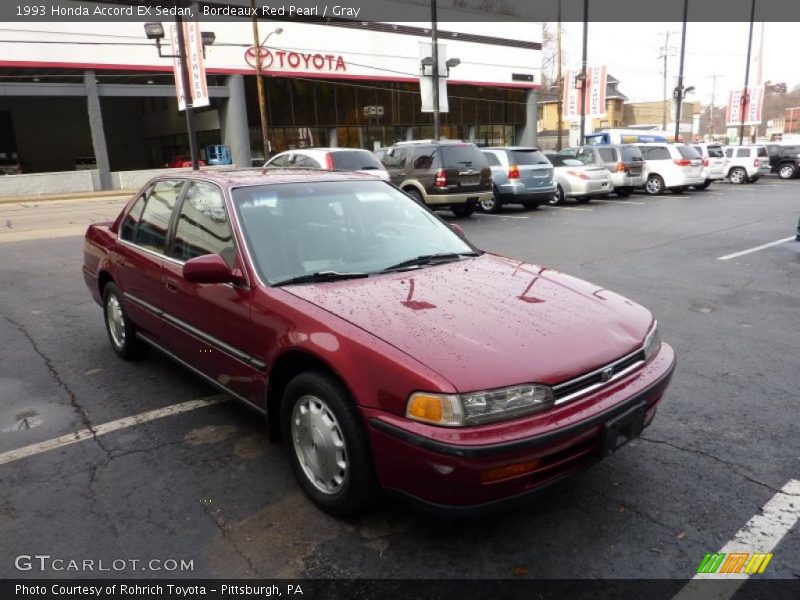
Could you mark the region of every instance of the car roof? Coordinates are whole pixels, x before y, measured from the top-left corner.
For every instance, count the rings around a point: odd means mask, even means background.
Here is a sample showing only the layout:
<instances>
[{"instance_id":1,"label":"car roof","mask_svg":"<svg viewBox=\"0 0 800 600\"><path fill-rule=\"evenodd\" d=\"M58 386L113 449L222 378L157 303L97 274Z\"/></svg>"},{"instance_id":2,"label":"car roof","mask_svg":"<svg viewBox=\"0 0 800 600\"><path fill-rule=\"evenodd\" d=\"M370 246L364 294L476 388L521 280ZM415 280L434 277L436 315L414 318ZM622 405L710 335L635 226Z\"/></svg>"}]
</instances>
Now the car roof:
<instances>
[{"instance_id":1,"label":"car roof","mask_svg":"<svg viewBox=\"0 0 800 600\"><path fill-rule=\"evenodd\" d=\"M426 140L412 140L397 142L392 146L402 146L425 145L457 145L461 146L468 145L475 145L473 142L460 140L438 140L428 139Z\"/></svg>"},{"instance_id":2,"label":"car roof","mask_svg":"<svg viewBox=\"0 0 800 600\"><path fill-rule=\"evenodd\" d=\"M244 186L307 182L360 180L371 181L381 181L376 176L354 171L344 171L303 168L280 168L224 169L202 168L197 171L182 172L173 174L165 173L154 179L173 179L177 178L212 181L223 187L230 188Z\"/></svg>"},{"instance_id":3,"label":"car roof","mask_svg":"<svg viewBox=\"0 0 800 600\"><path fill-rule=\"evenodd\" d=\"M481 147L480 150L492 150L515 151L541 151L540 148L532 146L497 146L493 147Z\"/></svg>"}]
</instances>

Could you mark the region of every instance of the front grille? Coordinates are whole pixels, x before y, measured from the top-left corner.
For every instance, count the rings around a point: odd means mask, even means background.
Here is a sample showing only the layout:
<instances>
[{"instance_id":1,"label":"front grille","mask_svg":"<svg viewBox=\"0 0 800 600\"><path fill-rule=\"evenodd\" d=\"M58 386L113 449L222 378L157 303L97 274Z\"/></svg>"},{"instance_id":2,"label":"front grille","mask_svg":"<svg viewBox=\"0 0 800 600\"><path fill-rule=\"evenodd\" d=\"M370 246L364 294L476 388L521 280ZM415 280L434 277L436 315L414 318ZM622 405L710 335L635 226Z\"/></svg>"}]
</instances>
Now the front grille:
<instances>
[{"instance_id":1,"label":"front grille","mask_svg":"<svg viewBox=\"0 0 800 600\"><path fill-rule=\"evenodd\" d=\"M644 349L635 352L605 366L583 375L554 386L555 403L559 404L600 387L618 378L628 371L639 366L645 362Z\"/></svg>"}]
</instances>

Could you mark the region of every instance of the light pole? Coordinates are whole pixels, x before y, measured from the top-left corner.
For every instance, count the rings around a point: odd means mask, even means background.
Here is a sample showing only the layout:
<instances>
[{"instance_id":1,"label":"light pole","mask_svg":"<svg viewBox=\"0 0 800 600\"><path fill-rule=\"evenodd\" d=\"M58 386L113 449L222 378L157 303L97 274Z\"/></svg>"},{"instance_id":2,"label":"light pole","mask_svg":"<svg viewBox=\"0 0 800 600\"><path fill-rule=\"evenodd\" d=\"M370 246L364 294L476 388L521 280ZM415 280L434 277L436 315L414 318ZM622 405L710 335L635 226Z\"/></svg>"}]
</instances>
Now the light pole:
<instances>
[{"instance_id":1,"label":"light pole","mask_svg":"<svg viewBox=\"0 0 800 600\"><path fill-rule=\"evenodd\" d=\"M438 55L438 41L437 18L437 5L436 0L431 0L431 30L432 52L433 63L432 68L433 98L433 139L438 140L440 136L439 132L440 126L439 82Z\"/></svg>"},{"instance_id":2,"label":"light pole","mask_svg":"<svg viewBox=\"0 0 800 600\"><path fill-rule=\"evenodd\" d=\"M743 91L740 97L740 115L739 138L739 147L743 142L745 114L745 108L748 102L749 95L748 91L749 81L750 64L752 45L755 7L755 0L751 1L751 8L749 32L745 77Z\"/></svg>"},{"instance_id":3,"label":"light pole","mask_svg":"<svg viewBox=\"0 0 800 600\"><path fill-rule=\"evenodd\" d=\"M253 14L252 25L255 60L255 64L257 76L257 87L260 123L262 136L262 150L265 162L271 154L271 147L268 136L268 123L266 101L266 93L263 78L263 68L261 47L265 46L270 36L274 34L279 35L284 31L281 27L277 27L267 34L263 41L259 41L260 37L256 9L255 0L251 0L251 6Z\"/></svg>"},{"instance_id":4,"label":"light pole","mask_svg":"<svg viewBox=\"0 0 800 600\"><path fill-rule=\"evenodd\" d=\"M176 85L180 90L185 103L186 123L190 157L193 171L199 169L199 155L194 120L190 82L189 70L186 52L185 41L182 16L175 15L177 55L163 54L161 44L165 34L163 26L160 22L149 22L144 24L144 28L147 39L154 40L157 48L159 57L166 58L178 58L181 66L180 73ZM206 45L212 45L215 40L214 32L202 32L201 36L204 54Z\"/></svg>"},{"instance_id":5,"label":"light pole","mask_svg":"<svg viewBox=\"0 0 800 600\"><path fill-rule=\"evenodd\" d=\"M583 146L585 142L586 96L587 62L588 23L588 0L584 0L583 11L583 37L582 60L581 74L579 76L581 93L580 95L581 101L580 124L580 138L579 145Z\"/></svg>"},{"instance_id":6,"label":"light pole","mask_svg":"<svg viewBox=\"0 0 800 600\"><path fill-rule=\"evenodd\" d=\"M681 48L678 82L673 95L676 99L676 117L674 141L678 143L680 132L680 123L682 104L683 99L686 93L683 87L683 75L685 54L686 36L688 9L688 0L684 0Z\"/></svg>"}]
</instances>

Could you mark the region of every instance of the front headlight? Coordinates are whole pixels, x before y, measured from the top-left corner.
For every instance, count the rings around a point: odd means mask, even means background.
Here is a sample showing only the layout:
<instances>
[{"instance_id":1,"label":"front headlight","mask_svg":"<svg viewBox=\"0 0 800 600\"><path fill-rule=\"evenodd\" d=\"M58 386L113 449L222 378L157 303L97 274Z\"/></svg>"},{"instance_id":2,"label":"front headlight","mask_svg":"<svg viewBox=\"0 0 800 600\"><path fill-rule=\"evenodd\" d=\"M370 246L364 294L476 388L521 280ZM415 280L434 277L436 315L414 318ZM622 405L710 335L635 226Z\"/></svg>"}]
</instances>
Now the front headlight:
<instances>
[{"instance_id":1,"label":"front headlight","mask_svg":"<svg viewBox=\"0 0 800 600\"><path fill-rule=\"evenodd\" d=\"M656 355L660 349L661 345L661 340L657 322L655 322L652 328L646 337L643 349L645 362L649 361L652 357Z\"/></svg>"},{"instance_id":2,"label":"front headlight","mask_svg":"<svg viewBox=\"0 0 800 600\"><path fill-rule=\"evenodd\" d=\"M554 402L554 395L551 387L535 384L526 384L512 387L453 395L426 393L415 393L410 396L407 406L406 415L409 419L445 426L469 426L510 419L550 408Z\"/></svg>"}]
</instances>

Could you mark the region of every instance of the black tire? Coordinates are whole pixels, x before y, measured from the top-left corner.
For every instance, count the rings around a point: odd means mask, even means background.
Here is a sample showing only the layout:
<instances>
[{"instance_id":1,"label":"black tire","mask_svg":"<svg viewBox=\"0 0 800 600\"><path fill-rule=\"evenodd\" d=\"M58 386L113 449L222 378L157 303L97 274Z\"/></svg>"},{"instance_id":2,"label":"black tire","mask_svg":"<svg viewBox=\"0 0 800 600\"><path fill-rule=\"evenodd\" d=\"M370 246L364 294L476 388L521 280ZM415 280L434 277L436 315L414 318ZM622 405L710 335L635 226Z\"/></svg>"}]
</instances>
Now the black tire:
<instances>
[{"instance_id":1,"label":"black tire","mask_svg":"<svg viewBox=\"0 0 800 600\"><path fill-rule=\"evenodd\" d=\"M662 177L656 174L650 175L645 183L644 188L645 193L649 195L654 196L663 194L665 188L664 181Z\"/></svg>"},{"instance_id":2,"label":"black tire","mask_svg":"<svg viewBox=\"0 0 800 600\"><path fill-rule=\"evenodd\" d=\"M466 218L471 216L475 212L476 208L476 203L466 203L468 204L451 206L450 209L455 216L461 218Z\"/></svg>"},{"instance_id":3,"label":"black tire","mask_svg":"<svg viewBox=\"0 0 800 600\"><path fill-rule=\"evenodd\" d=\"M799 171L797 165L790 163L786 163L778 167L778 172L779 178L784 179L791 179L797 176Z\"/></svg>"},{"instance_id":4,"label":"black tire","mask_svg":"<svg viewBox=\"0 0 800 600\"><path fill-rule=\"evenodd\" d=\"M615 189L615 193L618 197L622 198L626 198L630 196L633 192L632 188L626 187L620 187L622 188L617 188Z\"/></svg>"},{"instance_id":5,"label":"black tire","mask_svg":"<svg viewBox=\"0 0 800 600\"><path fill-rule=\"evenodd\" d=\"M503 205L503 203L498 194L497 190L493 187L493 194L491 198L486 199L479 202L478 207L481 211L489 213L496 213L500 211Z\"/></svg>"},{"instance_id":6,"label":"black tire","mask_svg":"<svg viewBox=\"0 0 800 600\"><path fill-rule=\"evenodd\" d=\"M523 203L523 206L525 210L536 210L540 206L541 202L537 200L533 200L535 201L530 201Z\"/></svg>"},{"instance_id":7,"label":"black tire","mask_svg":"<svg viewBox=\"0 0 800 600\"><path fill-rule=\"evenodd\" d=\"M729 171L728 177L731 183L740 185L747 183L748 178L747 173L745 169L740 167L734 167Z\"/></svg>"},{"instance_id":8,"label":"black tire","mask_svg":"<svg viewBox=\"0 0 800 600\"><path fill-rule=\"evenodd\" d=\"M134 360L142 355L146 347L136 336L136 328L126 314L122 301L122 296L114 282L108 282L103 290L103 300L104 318L106 329L112 349L120 357L126 360ZM116 327L112 324L117 323Z\"/></svg>"},{"instance_id":9,"label":"black tire","mask_svg":"<svg viewBox=\"0 0 800 600\"><path fill-rule=\"evenodd\" d=\"M593 196L589 195L590 196L586 196L576 197L575 199L577 203L582 204L586 204L590 202L593 198Z\"/></svg>"},{"instance_id":10,"label":"black tire","mask_svg":"<svg viewBox=\"0 0 800 600\"><path fill-rule=\"evenodd\" d=\"M367 436L350 395L339 381L324 372L308 371L298 375L290 381L285 391L281 407L281 428L292 470L300 486L309 498L322 510L337 517L353 516L367 511L376 504L382 493L375 469ZM343 441L343 454L346 465L342 482L335 490L326 492L316 486L326 483L320 480L315 483L313 476L308 474L298 455L304 452L303 447L314 454L308 458L319 457L317 444L325 441L325 436L315 424L312 449L303 443L303 427L298 426L293 436L292 420L295 407L302 402L313 402L310 397L321 401L328 416L333 415L337 438ZM298 408L297 418L302 419L302 410Z\"/></svg>"},{"instance_id":11,"label":"black tire","mask_svg":"<svg viewBox=\"0 0 800 600\"><path fill-rule=\"evenodd\" d=\"M425 203L422 194L417 190L413 188L409 188L404 190L404 191L421 205L425 205Z\"/></svg>"},{"instance_id":12,"label":"black tire","mask_svg":"<svg viewBox=\"0 0 800 600\"><path fill-rule=\"evenodd\" d=\"M713 180L707 179L706 179L703 184L699 185L694 185L690 187L694 188L692 189L699 190L697 191L706 189L711 185L712 181Z\"/></svg>"},{"instance_id":13,"label":"black tire","mask_svg":"<svg viewBox=\"0 0 800 600\"><path fill-rule=\"evenodd\" d=\"M557 205L561 204L564 200L565 196L562 186L558 184L555 192L552 198L548 200L548 204L553 205Z\"/></svg>"},{"instance_id":14,"label":"black tire","mask_svg":"<svg viewBox=\"0 0 800 600\"><path fill-rule=\"evenodd\" d=\"M756 183L760 178L760 176L756 176L748 179L748 183Z\"/></svg>"}]
</instances>

